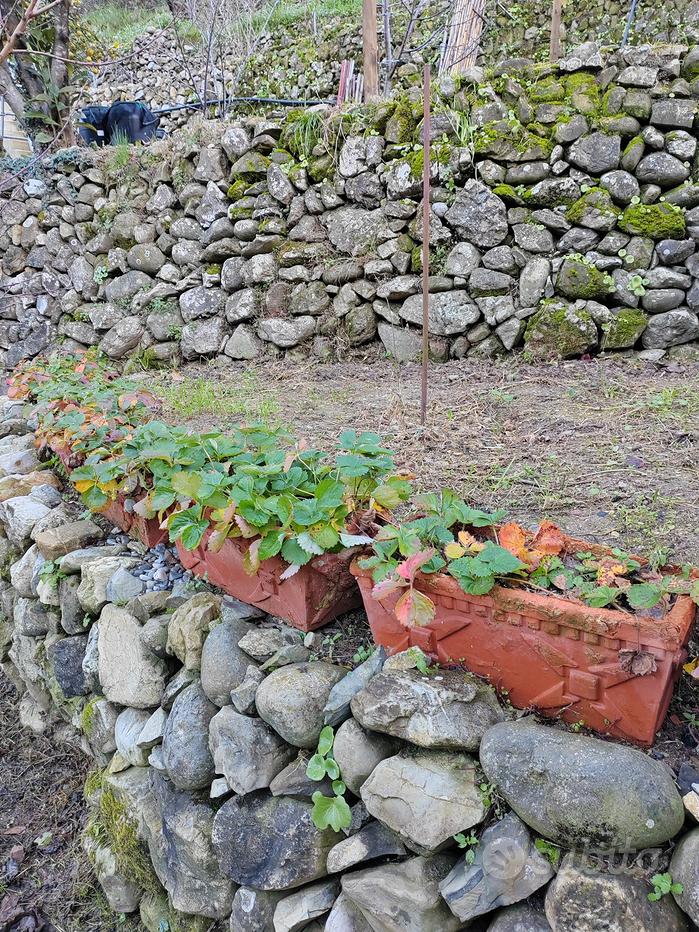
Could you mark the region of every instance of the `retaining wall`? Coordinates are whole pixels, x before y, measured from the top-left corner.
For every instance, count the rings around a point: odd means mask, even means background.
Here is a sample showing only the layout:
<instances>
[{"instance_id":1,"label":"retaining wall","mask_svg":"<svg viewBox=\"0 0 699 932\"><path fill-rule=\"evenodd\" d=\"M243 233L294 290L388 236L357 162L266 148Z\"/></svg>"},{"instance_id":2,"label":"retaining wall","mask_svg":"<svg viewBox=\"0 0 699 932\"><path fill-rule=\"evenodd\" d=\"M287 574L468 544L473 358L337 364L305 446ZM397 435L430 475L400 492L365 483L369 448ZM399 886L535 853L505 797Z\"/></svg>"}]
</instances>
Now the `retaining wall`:
<instances>
[{"instance_id":1,"label":"retaining wall","mask_svg":"<svg viewBox=\"0 0 699 932\"><path fill-rule=\"evenodd\" d=\"M404 362L420 354L422 168L420 92L414 88L384 103L343 113L292 111L281 121L253 118L235 124L201 123L147 149L67 150L48 161L0 202L0 347L5 367L59 342L71 349L97 344L114 360L136 354L149 365L199 358L250 359L289 352L323 360L381 350ZM601 351L646 350L654 358L699 338L699 264L696 253L699 225L696 140L699 52L674 46L630 50L607 61L593 44L575 51L556 68L521 61L505 62L488 77L477 69L460 89L450 78L440 81L433 100L432 191L430 214L430 327L433 358L502 354L522 347L531 356L573 356Z\"/></svg>"}]
</instances>

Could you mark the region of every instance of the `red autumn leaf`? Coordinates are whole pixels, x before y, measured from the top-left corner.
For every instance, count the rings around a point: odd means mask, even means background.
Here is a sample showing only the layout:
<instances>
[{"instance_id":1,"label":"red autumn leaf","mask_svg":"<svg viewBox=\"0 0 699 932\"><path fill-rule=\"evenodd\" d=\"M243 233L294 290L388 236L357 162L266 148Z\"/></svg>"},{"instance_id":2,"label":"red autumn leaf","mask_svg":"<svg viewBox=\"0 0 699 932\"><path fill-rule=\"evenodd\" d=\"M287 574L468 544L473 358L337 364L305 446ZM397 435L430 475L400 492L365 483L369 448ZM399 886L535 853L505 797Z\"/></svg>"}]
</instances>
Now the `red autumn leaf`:
<instances>
[{"instance_id":1,"label":"red autumn leaf","mask_svg":"<svg viewBox=\"0 0 699 932\"><path fill-rule=\"evenodd\" d=\"M543 521L531 542L532 549L547 555L558 555L565 549L565 540L561 531L556 525L549 521Z\"/></svg>"},{"instance_id":2,"label":"red autumn leaf","mask_svg":"<svg viewBox=\"0 0 699 932\"><path fill-rule=\"evenodd\" d=\"M415 575L419 569L431 559L435 552L434 548L427 548L412 555L404 560L397 568L396 572L404 579L411 583L413 582Z\"/></svg>"},{"instance_id":3,"label":"red autumn leaf","mask_svg":"<svg viewBox=\"0 0 699 932\"><path fill-rule=\"evenodd\" d=\"M381 600L396 592L405 588L407 584L403 579L393 574L375 585L372 590L372 597L376 600Z\"/></svg>"},{"instance_id":4,"label":"red autumn leaf","mask_svg":"<svg viewBox=\"0 0 699 932\"><path fill-rule=\"evenodd\" d=\"M416 589L408 589L400 598L395 606L394 613L400 624L406 627L423 627L429 625L435 616L435 606L431 599Z\"/></svg>"}]
</instances>

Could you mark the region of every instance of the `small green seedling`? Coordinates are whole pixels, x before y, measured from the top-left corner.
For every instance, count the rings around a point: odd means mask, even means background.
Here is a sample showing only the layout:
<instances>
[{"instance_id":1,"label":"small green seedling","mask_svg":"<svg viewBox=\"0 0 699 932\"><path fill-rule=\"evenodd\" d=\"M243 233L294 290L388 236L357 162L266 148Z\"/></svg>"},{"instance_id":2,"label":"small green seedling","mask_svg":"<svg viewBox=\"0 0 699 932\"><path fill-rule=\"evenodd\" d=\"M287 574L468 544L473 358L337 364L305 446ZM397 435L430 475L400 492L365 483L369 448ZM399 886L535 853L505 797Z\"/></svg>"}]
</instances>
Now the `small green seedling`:
<instances>
[{"instance_id":1,"label":"small green seedling","mask_svg":"<svg viewBox=\"0 0 699 932\"><path fill-rule=\"evenodd\" d=\"M655 874L650 881L654 888L654 890L648 894L648 900L654 902L671 893L679 895L684 892L682 884L673 882L671 874L667 873Z\"/></svg>"},{"instance_id":2,"label":"small green seedling","mask_svg":"<svg viewBox=\"0 0 699 932\"><path fill-rule=\"evenodd\" d=\"M335 831L350 827L351 819L351 810L344 797L346 786L340 778L339 767L332 754L334 739L334 729L327 725L321 731L316 753L309 760L306 773L310 780L321 781L327 776L332 782L333 797L326 797L319 791L314 792L312 796L313 806L312 819L317 829L321 831L330 826Z\"/></svg>"},{"instance_id":3,"label":"small green seedling","mask_svg":"<svg viewBox=\"0 0 699 932\"><path fill-rule=\"evenodd\" d=\"M459 833L453 836L454 839L460 849L466 849L464 855L466 864L473 864L475 857L475 849L479 844L479 840L473 832L468 833L470 834Z\"/></svg>"}]
</instances>

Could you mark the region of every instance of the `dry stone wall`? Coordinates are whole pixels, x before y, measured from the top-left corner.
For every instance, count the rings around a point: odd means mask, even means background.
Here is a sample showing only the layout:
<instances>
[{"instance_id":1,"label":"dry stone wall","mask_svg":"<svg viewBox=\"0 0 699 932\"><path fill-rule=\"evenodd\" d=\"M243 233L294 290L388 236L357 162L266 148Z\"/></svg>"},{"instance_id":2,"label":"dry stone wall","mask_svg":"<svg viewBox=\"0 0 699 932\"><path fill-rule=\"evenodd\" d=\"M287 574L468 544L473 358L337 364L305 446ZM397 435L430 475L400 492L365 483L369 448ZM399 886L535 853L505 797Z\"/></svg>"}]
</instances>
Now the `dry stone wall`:
<instances>
[{"instance_id":1,"label":"dry stone wall","mask_svg":"<svg viewBox=\"0 0 699 932\"><path fill-rule=\"evenodd\" d=\"M344 113L329 110L293 111L282 119L248 118L235 123L201 123L147 149L66 150L2 199L0 345L6 367L59 341L72 350L95 343L114 360L134 354L150 364L201 358L252 359L285 352L327 360L377 348L404 362L420 353L423 152L420 143L421 94L414 88L378 105ZM487 75L477 68L458 87L450 78L440 81L433 100L432 193L430 208L430 350L437 361L472 354L492 356L521 348L533 358L638 349L656 358L667 352L693 353L699 336L699 190L696 148L699 50L673 46L627 50L608 61L589 43L554 67L520 59L504 62Z\"/></svg>"},{"instance_id":2,"label":"dry stone wall","mask_svg":"<svg viewBox=\"0 0 699 932\"><path fill-rule=\"evenodd\" d=\"M305 636L254 608L204 588L194 593L173 552L162 546L147 552L101 520L76 517L55 476L36 460L31 415L20 403L0 399L0 671L15 684L23 726L79 746L95 765L84 789L91 813L84 832L84 849L114 913L138 914L148 932L446 932L467 927L474 920L491 931L520 928L565 932L595 928L602 907L609 927L680 932L699 919L696 856L699 828L684 827L685 807L697 817L696 770L686 763L676 778L663 761L637 750L536 723L533 717L515 720L488 685L464 671L427 670L425 657L415 648L389 658L380 649L352 669L323 657L323 632ZM334 728L333 752L352 819L345 829L317 828L312 817L314 792L331 798L337 787L307 775L308 763L327 724ZM641 872L606 854L638 855L648 874L670 870L677 892L653 903Z\"/></svg>"}]
</instances>

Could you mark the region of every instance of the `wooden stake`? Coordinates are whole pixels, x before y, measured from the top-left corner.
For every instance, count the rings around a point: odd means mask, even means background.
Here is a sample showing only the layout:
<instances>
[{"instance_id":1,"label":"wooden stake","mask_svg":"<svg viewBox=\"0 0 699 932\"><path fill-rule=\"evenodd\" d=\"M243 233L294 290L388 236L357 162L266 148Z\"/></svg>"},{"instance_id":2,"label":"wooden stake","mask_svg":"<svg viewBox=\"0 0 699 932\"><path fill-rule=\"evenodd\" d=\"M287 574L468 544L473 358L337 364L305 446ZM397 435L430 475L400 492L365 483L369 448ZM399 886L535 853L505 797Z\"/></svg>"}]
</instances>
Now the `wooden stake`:
<instances>
[{"instance_id":1,"label":"wooden stake","mask_svg":"<svg viewBox=\"0 0 699 932\"><path fill-rule=\"evenodd\" d=\"M553 0L552 7L551 23L550 46L550 60L553 62L559 61L561 54L561 28L562 0Z\"/></svg>"},{"instance_id":2,"label":"wooden stake","mask_svg":"<svg viewBox=\"0 0 699 932\"><path fill-rule=\"evenodd\" d=\"M427 62L424 66L423 83L423 180L422 255L423 313L421 390L421 425L425 425L426 418L429 352L429 259L430 237L430 138L431 128L430 105L430 66Z\"/></svg>"},{"instance_id":3,"label":"wooden stake","mask_svg":"<svg viewBox=\"0 0 699 932\"><path fill-rule=\"evenodd\" d=\"M378 48L376 0L363 0L362 28L363 36L363 62L364 84L364 102L370 102L375 100L379 97L378 74Z\"/></svg>"}]
</instances>

